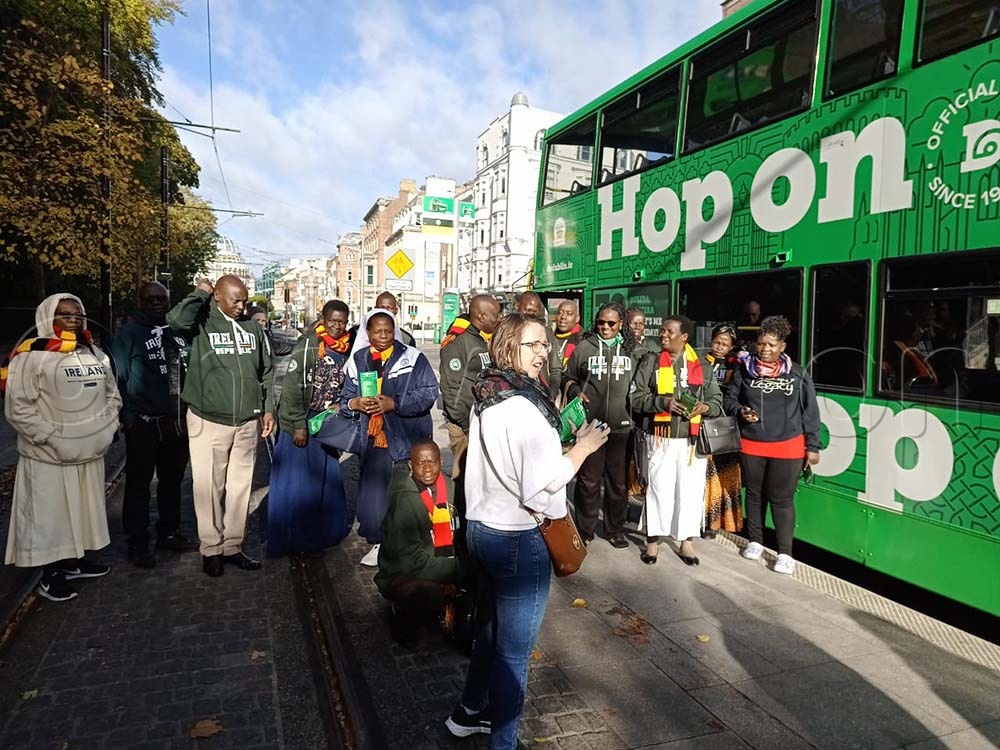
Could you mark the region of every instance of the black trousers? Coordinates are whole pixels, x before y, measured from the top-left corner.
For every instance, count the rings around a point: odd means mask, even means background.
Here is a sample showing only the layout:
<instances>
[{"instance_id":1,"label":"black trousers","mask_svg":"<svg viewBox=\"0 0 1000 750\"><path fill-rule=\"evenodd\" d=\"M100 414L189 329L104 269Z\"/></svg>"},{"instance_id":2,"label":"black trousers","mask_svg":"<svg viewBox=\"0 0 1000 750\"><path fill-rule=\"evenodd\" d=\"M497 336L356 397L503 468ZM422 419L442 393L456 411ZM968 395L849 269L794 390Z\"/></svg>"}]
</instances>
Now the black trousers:
<instances>
[{"instance_id":1,"label":"black trousers","mask_svg":"<svg viewBox=\"0 0 1000 750\"><path fill-rule=\"evenodd\" d=\"M778 553L791 555L795 522L794 497L798 480L803 468L804 458L787 459L752 456L741 454L741 471L746 500L746 527L750 541L762 544L766 508L770 505L777 538Z\"/></svg>"},{"instance_id":2,"label":"black trousers","mask_svg":"<svg viewBox=\"0 0 1000 750\"><path fill-rule=\"evenodd\" d=\"M623 534L627 511L627 449L630 433L611 433L606 444L586 459L577 475L574 497L578 530L583 538L589 540L594 538L601 504L601 487L605 488L603 502L605 532L608 537Z\"/></svg>"},{"instance_id":3,"label":"black trousers","mask_svg":"<svg viewBox=\"0 0 1000 750\"><path fill-rule=\"evenodd\" d=\"M135 425L125 429L126 447L126 478L123 503L123 525L130 542L141 544L148 543L150 518L150 484L155 471L157 478L158 536L163 537L178 530L180 526L180 487L189 458L187 435L177 433L172 420L146 421L137 418Z\"/></svg>"}]
</instances>

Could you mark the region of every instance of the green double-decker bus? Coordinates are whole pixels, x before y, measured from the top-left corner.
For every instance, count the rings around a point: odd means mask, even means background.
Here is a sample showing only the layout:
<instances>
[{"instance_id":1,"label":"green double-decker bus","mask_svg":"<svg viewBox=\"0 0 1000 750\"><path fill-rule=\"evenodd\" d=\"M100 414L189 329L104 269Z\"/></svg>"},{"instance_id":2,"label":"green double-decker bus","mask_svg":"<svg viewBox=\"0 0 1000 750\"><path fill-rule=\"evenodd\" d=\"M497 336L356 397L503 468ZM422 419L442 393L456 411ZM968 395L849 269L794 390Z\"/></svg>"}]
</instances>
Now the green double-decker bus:
<instances>
[{"instance_id":1,"label":"green double-decker bus","mask_svg":"<svg viewBox=\"0 0 1000 750\"><path fill-rule=\"evenodd\" d=\"M815 483L799 486L796 538L995 615L1000 615L1000 35L1000 0L757 0L547 130L538 195L534 288L550 302L576 297L587 320L604 300L643 307L653 338L664 316L679 311L697 322L697 348L706 349L713 324L732 322L751 332L757 313L785 315L795 327L787 351L812 371L821 404L823 449Z\"/></svg>"}]
</instances>

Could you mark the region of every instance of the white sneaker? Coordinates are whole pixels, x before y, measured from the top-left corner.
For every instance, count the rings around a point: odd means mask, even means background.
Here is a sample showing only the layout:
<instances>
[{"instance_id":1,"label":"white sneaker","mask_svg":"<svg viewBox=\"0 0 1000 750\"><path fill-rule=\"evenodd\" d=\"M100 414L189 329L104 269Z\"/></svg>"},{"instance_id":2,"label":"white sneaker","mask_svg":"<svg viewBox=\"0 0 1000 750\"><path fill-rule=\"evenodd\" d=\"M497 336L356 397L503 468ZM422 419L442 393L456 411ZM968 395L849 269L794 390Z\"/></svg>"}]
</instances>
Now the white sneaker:
<instances>
[{"instance_id":1,"label":"white sneaker","mask_svg":"<svg viewBox=\"0 0 1000 750\"><path fill-rule=\"evenodd\" d=\"M773 569L775 572L787 575L792 575L794 572L796 564L794 559L790 555L784 554L779 554L774 564Z\"/></svg>"},{"instance_id":2,"label":"white sneaker","mask_svg":"<svg viewBox=\"0 0 1000 750\"><path fill-rule=\"evenodd\" d=\"M761 558L764 548L760 543L754 542L749 542L743 549L741 552L742 557L749 560L758 560Z\"/></svg>"},{"instance_id":3,"label":"white sneaker","mask_svg":"<svg viewBox=\"0 0 1000 750\"><path fill-rule=\"evenodd\" d=\"M378 557L380 546L380 544L375 544L368 553L365 554L360 561L360 564L369 567L378 567Z\"/></svg>"}]
</instances>

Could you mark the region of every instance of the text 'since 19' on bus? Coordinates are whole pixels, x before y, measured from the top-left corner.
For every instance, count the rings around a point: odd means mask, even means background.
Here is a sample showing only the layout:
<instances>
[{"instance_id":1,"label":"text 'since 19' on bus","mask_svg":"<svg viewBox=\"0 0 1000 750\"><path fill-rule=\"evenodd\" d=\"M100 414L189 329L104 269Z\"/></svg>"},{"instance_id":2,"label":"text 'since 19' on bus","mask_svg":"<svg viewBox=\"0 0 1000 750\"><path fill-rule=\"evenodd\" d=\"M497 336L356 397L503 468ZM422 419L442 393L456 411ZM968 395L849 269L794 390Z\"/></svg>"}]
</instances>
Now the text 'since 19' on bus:
<instances>
[{"instance_id":1,"label":"text 'since 19' on bus","mask_svg":"<svg viewBox=\"0 0 1000 750\"><path fill-rule=\"evenodd\" d=\"M548 129L539 183L534 287L548 297L583 296L588 315L603 301L616 300L644 308L652 332L673 311L684 313L697 323L696 347L705 350L712 326L726 321L752 332L744 313L756 301L763 315L782 314L793 323L788 353L811 370L820 396L823 447L815 483L799 486L796 538L993 614L1000 615L1000 5L996 0L758 0Z\"/></svg>"}]
</instances>

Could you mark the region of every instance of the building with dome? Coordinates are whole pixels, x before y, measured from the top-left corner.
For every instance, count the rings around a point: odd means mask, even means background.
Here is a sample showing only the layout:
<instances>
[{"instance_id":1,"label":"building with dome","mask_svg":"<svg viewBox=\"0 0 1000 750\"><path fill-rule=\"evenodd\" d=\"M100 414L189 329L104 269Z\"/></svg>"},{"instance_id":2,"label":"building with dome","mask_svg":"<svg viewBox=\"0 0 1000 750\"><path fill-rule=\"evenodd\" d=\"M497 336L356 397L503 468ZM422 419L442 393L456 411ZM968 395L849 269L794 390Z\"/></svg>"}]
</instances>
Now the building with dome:
<instances>
[{"instance_id":1,"label":"building with dome","mask_svg":"<svg viewBox=\"0 0 1000 750\"><path fill-rule=\"evenodd\" d=\"M562 114L531 106L526 95L518 90L511 98L509 110L498 117L478 136L477 143L476 176L473 185L475 216L471 240L458 258L458 287L470 295L486 293L506 298L525 289L534 248L534 221L538 179L542 158L542 142L544 130L563 118Z\"/></svg>"},{"instance_id":2,"label":"building with dome","mask_svg":"<svg viewBox=\"0 0 1000 750\"><path fill-rule=\"evenodd\" d=\"M214 257L206 266L204 274L213 284L221 277L225 275L234 275L239 277L245 284L251 297L256 293L256 284L255 279L245 259L239 251L238 245L229 238L220 236L216 244L216 253Z\"/></svg>"}]
</instances>

